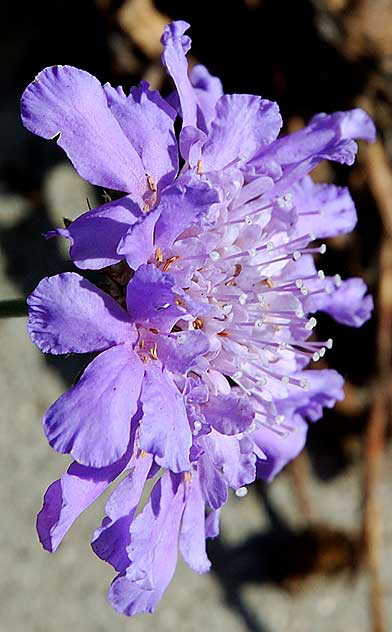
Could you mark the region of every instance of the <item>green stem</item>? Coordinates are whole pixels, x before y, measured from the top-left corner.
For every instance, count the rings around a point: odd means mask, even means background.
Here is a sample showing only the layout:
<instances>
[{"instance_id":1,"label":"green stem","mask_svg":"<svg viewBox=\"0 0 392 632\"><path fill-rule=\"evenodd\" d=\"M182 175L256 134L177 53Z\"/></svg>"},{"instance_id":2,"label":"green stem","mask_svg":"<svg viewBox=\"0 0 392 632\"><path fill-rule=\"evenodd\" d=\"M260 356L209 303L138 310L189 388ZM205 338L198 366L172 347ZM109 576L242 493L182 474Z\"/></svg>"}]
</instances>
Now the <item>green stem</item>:
<instances>
[{"instance_id":1,"label":"green stem","mask_svg":"<svg viewBox=\"0 0 392 632\"><path fill-rule=\"evenodd\" d=\"M0 300L0 318L16 317L23 316L27 316L27 305L25 299L15 299L11 300Z\"/></svg>"}]
</instances>

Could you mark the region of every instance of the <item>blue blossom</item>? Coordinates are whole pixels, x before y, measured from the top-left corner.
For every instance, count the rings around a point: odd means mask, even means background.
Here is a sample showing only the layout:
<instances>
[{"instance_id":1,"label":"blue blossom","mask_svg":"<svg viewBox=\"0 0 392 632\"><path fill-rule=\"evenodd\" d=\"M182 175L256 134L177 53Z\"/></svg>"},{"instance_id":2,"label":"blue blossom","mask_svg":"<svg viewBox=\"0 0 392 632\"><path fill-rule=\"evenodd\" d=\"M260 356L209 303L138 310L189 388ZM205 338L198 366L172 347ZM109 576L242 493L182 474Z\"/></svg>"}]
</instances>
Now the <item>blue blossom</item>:
<instances>
[{"instance_id":1,"label":"blue blossom","mask_svg":"<svg viewBox=\"0 0 392 632\"><path fill-rule=\"evenodd\" d=\"M93 536L92 549L118 572L108 595L115 609L128 615L153 611L174 573L178 546L186 562L198 573L210 569L204 539L217 536L220 511L232 487L240 497L257 475L269 481L305 444L308 425L343 396L343 380L335 371L307 368L310 361L317 362L332 345L332 340L318 342L312 337L317 311L325 311L341 323L359 326L370 317L372 301L362 280L326 277L313 258L324 253L326 246L318 240L352 231L357 217L348 189L314 183L308 173L324 159L352 165L357 149L355 138L374 140L374 125L363 110L316 115L303 130L279 138L282 122L277 104L253 95L224 95L220 81L200 65L188 73L186 54L190 46L186 22L174 22L165 28L162 39L164 64L177 89L166 101L144 81L127 95L119 88L101 84L87 72L68 66L47 68L29 85L22 97L22 118L26 128L45 138L56 138L81 176L96 185L120 191L124 195L80 216L67 227L48 233L69 239L71 258L79 269L103 269L117 279L117 292L110 296L75 272L43 279L29 298L29 332L34 343L46 354L98 352L77 383L49 407L42 424L51 447L76 459L62 477L48 488L37 524L43 548L53 552L77 517L124 471L126 475L107 501L105 518ZM146 480L156 480L146 507L136 513ZM173 124L178 115L183 123L177 140Z\"/></svg>"}]
</instances>

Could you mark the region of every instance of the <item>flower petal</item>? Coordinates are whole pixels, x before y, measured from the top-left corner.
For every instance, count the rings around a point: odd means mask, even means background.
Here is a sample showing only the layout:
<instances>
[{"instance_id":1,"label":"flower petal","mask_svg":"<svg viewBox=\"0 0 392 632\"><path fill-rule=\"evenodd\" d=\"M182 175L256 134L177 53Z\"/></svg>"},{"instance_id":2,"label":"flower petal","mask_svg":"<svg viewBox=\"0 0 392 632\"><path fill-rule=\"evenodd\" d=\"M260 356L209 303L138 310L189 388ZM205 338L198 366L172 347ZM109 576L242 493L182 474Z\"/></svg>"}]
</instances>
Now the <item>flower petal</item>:
<instances>
[{"instance_id":1,"label":"flower petal","mask_svg":"<svg viewBox=\"0 0 392 632\"><path fill-rule=\"evenodd\" d=\"M127 287L127 306L130 317L135 322L148 325L169 332L174 324L183 314L176 304L176 296L173 290L174 281L170 275L162 271L151 264L139 266Z\"/></svg>"},{"instance_id":2,"label":"flower petal","mask_svg":"<svg viewBox=\"0 0 392 632\"><path fill-rule=\"evenodd\" d=\"M128 555L131 562L126 574L118 576L112 584L109 593L109 599L114 608L118 611L129 616L143 612L153 612L173 576L177 561L178 534L184 506L184 490L182 485L174 485L170 473L166 472L153 488L149 501L143 510L134 521L130 528L131 542L128 548Z\"/></svg>"},{"instance_id":3,"label":"flower petal","mask_svg":"<svg viewBox=\"0 0 392 632\"><path fill-rule=\"evenodd\" d=\"M226 502L228 497L228 485L221 472L211 460L209 454L202 454L199 458L198 462L200 486L201 488L203 497L209 508L216 510L223 506Z\"/></svg>"},{"instance_id":4,"label":"flower petal","mask_svg":"<svg viewBox=\"0 0 392 632\"><path fill-rule=\"evenodd\" d=\"M355 109L345 112L336 112L332 114L316 114L305 128L274 141L268 148L263 149L252 160L252 165L257 169L263 169L263 164L270 165L274 164L283 167L283 175L275 187L274 195L287 192L287 188L304 176L323 160L333 160L345 164L351 165L354 161L357 150L356 138L372 141L375 139L375 127L369 116L362 109Z\"/></svg>"},{"instance_id":5,"label":"flower petal","mask_svg":"<svg viewBox=\"0 0 392 632\"><path fill-rule=\"evenodd\" d=\"M190 469L189 452L192 442L192 437L183 399L179 391L167 372L161 368L158 362L151 361L146 365L141 397L143 415L140 425L140 447L147 452L155 455L156 462L162 467L167 468L174 472L186 471Z\"/></svg>"},{"instance_id":6,"label":"flower petal","mask_svg":"<svg viewBox=\"0 0 392 632\"><path fill-rule=\"evenodd\" d=\"M144 369L143 364L129 345L119 345L103 352L89 364L76 385L59 398L49 409L43 419L43 426L50 445L56 450L62 453L70 453L82 466L103 467L113 463L120 458L126 450L129 440L131 420L137 409Z\"/></svg>"},{"instance_id":7,"label":"flower petal","mask_svg":"<svg viewBox=\"0 0 392 632\"><path fill-rule=\"evenodd\" d=\"M124 133L140 157L146 172L152 179L159 191L173 181L178 169L178 156L177 143L174 131L174 121L176 117L176 113L160 95L158 91L149 90L149 84L143 80L138 87L133 87L128 97L113 88L108 83L103 86L107 96L110 110L119 123Z\"/></svg>"},{"instance_id":8,"label":"flower petal","mask_svg":"<svg viewBox=\"0 0 392 632\"><path fill-rule=\"evenodd\" d=\"M361 278L354 277L343 281L339 281L337 287L333 277L327 277L321 283L329 290L316 295L310 295L307 305L308 311L323 311L327 313L340 323L350 326L359 327L363 325L371 316L374 305L372 297L366 294L367 290L367 286ZM321 284L316 281L317 285Z\"/></svg>"},{"instance_id":9,"label":"flower petal","mask_svg":"<svg viewBox=\"0 0 392 632\"><path fill-rule=\"evenodd\" d=\"M204 182L197 182L189 186L181 184L176 184L166 190L157 208L160 214L155 229L155 244L163 248L170 247L181 234L188 228L194 224L200 225L213 204L219 202L219 196L217 191Z\"/></svg>"},{"instance_id":10,"label":"flower petal","mask_svg":"<svg viewBox=\"0 0 392 632\"><path fill-rule=\"evenodd\" d=\"M188 75L188 63L186 58L186 54L189 50L191 45L191 41L189 37L183 33L191 26L187 22L183 21L175 21L166 26L162 34L161 42L164 48L162 55L162 62L175 83L179 97L183 122L183 127L189 126L196 127L197 115L197 106L195 93Z\"/></svg>"},{"instance_id":11,"label":"flower petal","mask_svg":"<svg viewBox=\"0 0 392 632\"><path fill-rule=\"evenodd\" d=\"M326 184L317 184L308 176L292 187L291 192L293 196L293 201L299 214L296 226L296 234L302 235L311 232L318 238L325 238L345 234L353 230L357 221L357 215L354 203L347 188Z\"/></svg>"},{"instance_id":12,"label":"flower petal","mask_svg":"<svg viewBox=\"0 0 392 632\"><path fill-rule=\"evenodd\" d=\"M29 315L28 330L32 340L44 353L60 354L71 353L83 353L103 350L123 342L133 343L136 339L137 333L126 312L108 295L76 273L64 273L59 275L44 278L28 298Z\"/></svg>"},{"instance_id":13,"label":"flower petal","mask_svg":"<svg viewBox=\"0 0 392 632\"><path fill-rule=\"evenodd\" d=\"M157 336L157 350L158 356L164 366L170 371L180 374L185 374L189 369L197 364L199 356L208 352L210 346L208 338L201 330L195 331L186 331L173 334Z\"/></svg>"},{"instance_id":14,"label":"flower petal","mask_svg":"<svg viewBox=\"0 0 392 632\"><path fill-rule=\"evenodd\" d=\"M142 163L137 153L125 136L114 116L110 112L104 90L96 78L84 71L70 66L53 66L42 71L26 89L22 97L21 104L22 121L25 127L34 133L48 139L57 138L57 142L66 152L81 177L98 186L132 193L136 196L142 196L147 187L147 181Z\"/></svg>"},{"instance_id":15,"label":"flower petal","mask_svg":"<svg viewBox=\"0 0 392 632\"><path fill-rule=\"evenodd\" d=\"M101 468L84 467L74 461L60 479L53 482L46 491L43 506L37 517L37 531L43 548L51 552L55 552L64 537L78 516L104 492L110 484L123 470L129 461L133 447L133 441L131 441L127 451L121 459L109 466Z\"/></svg>"},{"instance_id":16,"label":"flower petal","mask_svg":"<svg viewBox=\"0 0 392 632\"><path fill-rule=\"evenodd\" d=\"M92 547L97 556L109 563L119 572L124 572L129 564L129 560L126 549L130 542L130 526L135 514L136 509L140 501L141 495L152 464L152 455L147 455L136 459L134 469L121 482L110 496L105 508L106 514L101 526L94 533L92 541Z\"/></svg>"},{"instance_id":17,"label":"flower petal","mask_svg":"<svg viewBox=\"0 0 392 632\"><path fill-rule=\"evenodd\" d=\"M205 503L201 493L197 471L192 471L192 481L187 484L187 496L180 532L179 545L181 553L186 563L197 573L204 573L209 571L211 564L207 556L206 551Z\"/></svg>"},{"instance_id":18,"label":"flower petal","mask_svg":"<svg viewBox=\"0 0 392 632\"><path fill-rule=\"evenodd\" d=\"M196 94L197 104L197 120L199 129L207 133L210 127L212 121L215 117L215 107L218 100L223 94L222 84L219 78L211 75L203 65L198 64L192 67L190 74L190 79Z\"/></svg>"},{"instance_id":19,"label":"flower petal","mask_svg":"<svg viewBox=\"0 0 392 632\"><path fill-rule=\"evenodd\" d=\"M61 236L71 240L70 255L76 266L82 269L100 269L118 262L123 258L117 251L117 247L131 225L135 224L142 214L138 206L130 196L125 196L120 199L98 207L83 214L72 222L66 229L57 229L46 234L46 238Z\"/></svg>"},{"instance_id":20,"label":"flower petal","mask_svg":"<svg viewBox=\"0 0 392 632\"><path fill-rule=\"evenodd\" d=\"M246 161L253 157L261 148L271 143L277 136L282 125L282 121L277 104L252 95L234 95L223 95L216 104L216 116L211 124L211 130L202 151L202 163L203 171L218 170L223 168L236 159Z\"/></svg>"},{"instance_id":21,"label":"flower petal","mask_svg":"<svg viewBox=\"0 0 392 632\"><path fill-rule=\"evenodd\" d=\"M136 269L150 259L154 251L154 230L159 214L159 210L157 208L139 218L137 222L130 226L118 244L117 250L117 254L125 259L128 264L131 268Z\"/></svg>"},{"instance_id":22,"label":"flower petal","mask_svg":"<svg viewBox=\"0 0 392 632\"><path fill-rule=\"evenodd\" d=\"M266 428L259 429L251 435L254 441L262 450L266 456L266 460L257 460L257 477L270 482L280 472L285 465L299 454L303 448L305 444L308 426L304 420L298 415L293 415L290 419L291 425L295 426L295 430L290 433L278 433Z\"/></svg>"},{"instance_id":23,"label":"flower petal","mask_svg":"<svg viewBox=\"0 0 392 632\"><path fill-rule=\"evenodd\" d=\"M228 395L210 396L209 400L203 407L203 413L207 422L219 432L225 435L234 435L245 431L251 424L254 418L254 412L252 407L248 400L243 397L232 395Z\"/></svg>"}]
</instances>

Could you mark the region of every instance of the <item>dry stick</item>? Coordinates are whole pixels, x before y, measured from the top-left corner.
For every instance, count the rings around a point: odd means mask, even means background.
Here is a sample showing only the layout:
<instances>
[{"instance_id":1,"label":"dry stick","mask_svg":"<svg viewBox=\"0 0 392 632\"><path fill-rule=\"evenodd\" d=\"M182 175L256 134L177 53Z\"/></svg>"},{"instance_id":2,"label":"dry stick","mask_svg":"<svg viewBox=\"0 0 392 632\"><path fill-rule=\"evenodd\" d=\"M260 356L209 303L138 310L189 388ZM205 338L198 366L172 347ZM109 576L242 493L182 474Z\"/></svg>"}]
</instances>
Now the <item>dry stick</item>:
<instances>
[{"instance_id":1,"label":"dry stick","mask_svg":"<svg viewBox=\"0 0 392 632\"><path fill-rule=\"evenodd\" d=\"M392 337L392 174L381 143L379 142L368 148L366 159L369 185L377 204L384 229L384 235L380 250L379 263L380 276L377 302L378 320L377 343L377 373L366 439L366 458L364 488L363 532L367 553L367 560L370 583L370 591L373 632L387 632L387 627L384 603L383 587L380 570L382 522L381 508L378 495L384 451L385 435L387 425L390 400L389 393L389 385L391 377Z\"/></svg>"}]
</instances>

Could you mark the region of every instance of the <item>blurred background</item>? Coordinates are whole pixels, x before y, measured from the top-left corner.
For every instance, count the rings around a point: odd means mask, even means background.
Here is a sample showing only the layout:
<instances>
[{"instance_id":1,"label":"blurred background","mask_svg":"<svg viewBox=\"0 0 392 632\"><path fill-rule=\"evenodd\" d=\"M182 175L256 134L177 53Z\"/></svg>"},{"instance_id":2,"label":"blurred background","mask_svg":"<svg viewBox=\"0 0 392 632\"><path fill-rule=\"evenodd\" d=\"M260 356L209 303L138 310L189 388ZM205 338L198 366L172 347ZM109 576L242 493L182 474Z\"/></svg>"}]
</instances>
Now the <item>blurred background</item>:
<instances>
[{"instance_id":1,"label":"blurred background","mask_svg":"<svg viewBox=\"0 0 392 632\"><path fill-rule=\"evenodd\" d=\"M128 620L112 611L104 596L113 574L111 568L95 558L89 546L89 537L103 515L104 497L81 516L54 557L42 551L35 533L35 519L45 487L65 469L68 461L50 450L41 430L40 418L49 405L73 380L87 359L43 357L28 341L25 318L0 320L1 483L0 574L0 632L65 632L72 628L81 632L222 630L226 632L387 632L392 629L392 507L389 490L392 479L389 419L391 377L392 285L392 2L388 0L234 0L230 2L163 0L53 0L49 3L3 0L0 9L1 37L0 54L0 300L27 295L44 276L73 269L61 240L43 241L42 233L87 210L86 197L93 206L102 203L102 192L81 181L56 145L26 133L19 121L19 98L24 88L43 67L55 64L73 64L126 89L143 78L167 94L170 88L160 64L160 33L170 19L184 19L192 23L191 63L202 63L223 80L225 92L260 94L279 103L288 132L302 127L315 112L363 107L376 119L379 140L372 146L362 145L354 168L322 164L314 174L315 179L349 186L358 208L359 220L355 234L332 239L322 264L326 274L361 275L369 285L377 305L377 315L359 331L336 325L327 317L318 319L321 338L334 337L335 344L323 364L338 369L346 378L346 399L311 428L307 450L269 486L256 484L245 499L233 497L223 512L221 537L208 545L214 570L207 576L197 576L180 562L173 581L154 615Z\"/></svg>"}]
</instances>

